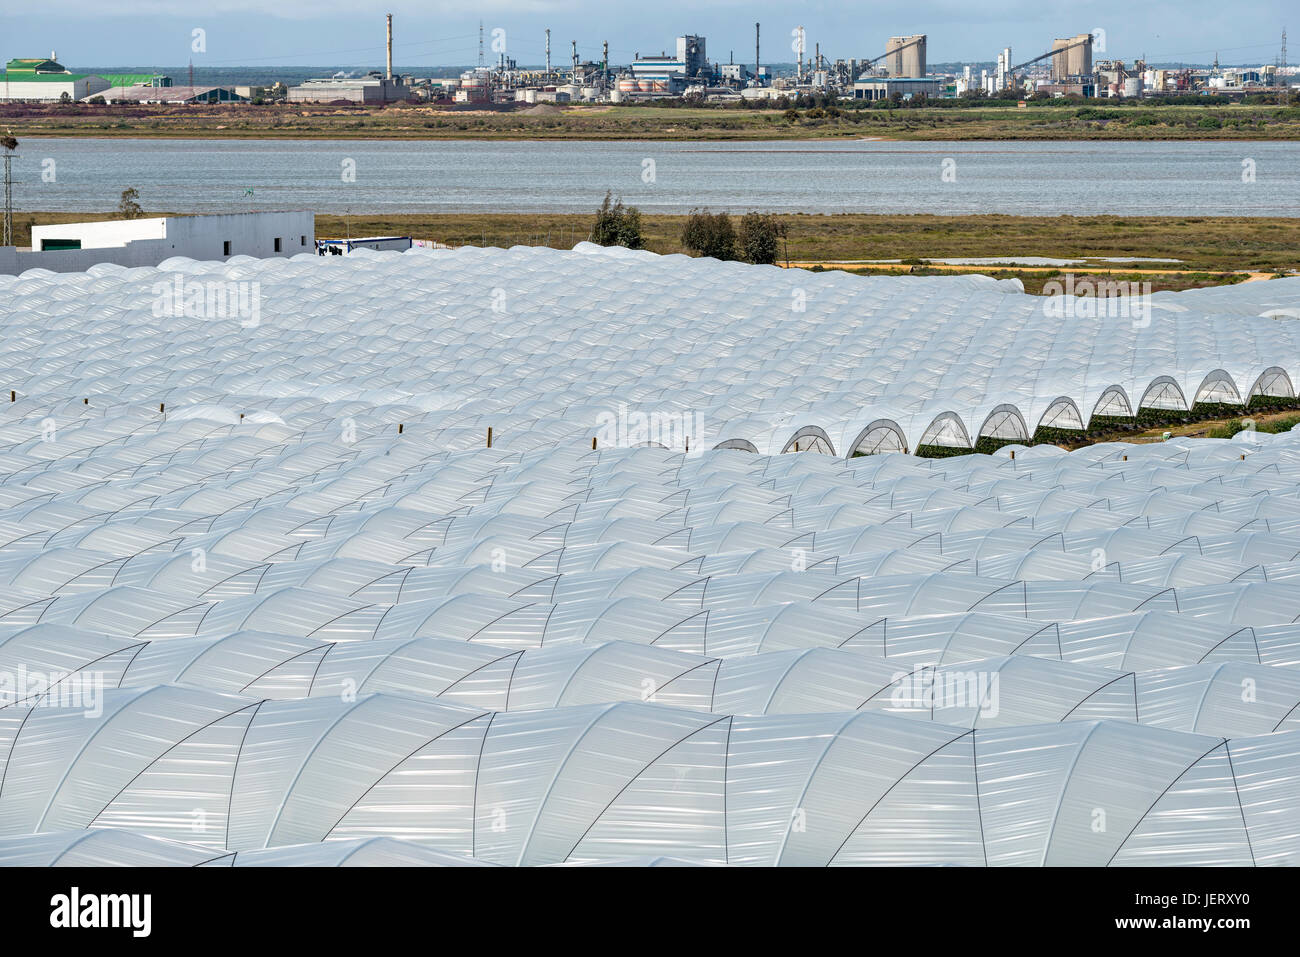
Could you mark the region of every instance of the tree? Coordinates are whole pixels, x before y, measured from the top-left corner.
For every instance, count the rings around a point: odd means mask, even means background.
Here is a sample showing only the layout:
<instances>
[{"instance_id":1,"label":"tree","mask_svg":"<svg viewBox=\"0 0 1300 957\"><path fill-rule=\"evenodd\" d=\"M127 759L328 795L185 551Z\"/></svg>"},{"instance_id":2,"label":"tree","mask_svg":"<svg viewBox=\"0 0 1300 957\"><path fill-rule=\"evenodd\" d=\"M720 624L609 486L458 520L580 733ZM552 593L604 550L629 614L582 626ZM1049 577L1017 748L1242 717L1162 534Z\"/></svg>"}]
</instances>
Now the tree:
<instances>
[{"instance_id":1,"label":"tree","mask_svg":"<svg viewBox=\"0 0 1300 957\"><path fill-rule=\"evenodd\" d=\"M598 211L591 235L593 243L603 246L622 246L632 249L639 249L643 247L641 216L637 207L625 207L621 199L613 203L611 193L607 191L604 201Z\"/></svg>"},{"instance_id":2,"label":"tree","mask_svg":"<svg viewBox=\"0 0 1300 957\"><path fill-rule=\"evenodd\" d=\"M700 255L726 261L736 260L736 233L730 218L724 211L714 214L704 210L693 209L688 216L681 240L683 247Z\"/></svg>"},{"instance_id":3,"label":"tree","mask_svg":"<svg viewBox=\"0 0 1300 957\"><path fill-rule=\"evenodd\" d=\"M740 253L745 261L756 264L776 264L778 253L778 241L786 235L786 224L774 215L760 212L749 212L741 218L738 238Z\"/></svg>"},{"instance_id":4,"label":"tree","mask_svg":"<svg viewBox=\"0 0 1300 957\"><path fill-rule=\"evenodd\" d=\"M138 202L139 196L137 188L131 187L122 192L118 208L119 215L125 219L134 219L142 217L144 213Z\"/></svg>"}]
</instances>

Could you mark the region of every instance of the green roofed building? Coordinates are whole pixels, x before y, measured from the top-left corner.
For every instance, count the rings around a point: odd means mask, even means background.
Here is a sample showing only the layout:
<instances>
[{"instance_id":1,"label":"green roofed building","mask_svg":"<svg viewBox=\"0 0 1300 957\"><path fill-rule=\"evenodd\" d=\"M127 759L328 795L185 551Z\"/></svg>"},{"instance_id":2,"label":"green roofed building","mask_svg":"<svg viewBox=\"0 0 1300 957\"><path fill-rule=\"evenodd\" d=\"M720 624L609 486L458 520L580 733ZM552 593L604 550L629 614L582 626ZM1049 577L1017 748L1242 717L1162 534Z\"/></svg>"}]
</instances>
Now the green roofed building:
<instances>
[{"instance_id":1,"label":"green roofed building","mask_svg":"<svg viewBox=\"0 0 1300 957\"><path fill-rule=\"evenodd\" d=\"M8 61L5 71L7 75L20 75L27 76L35 74L66 74L70 72L55 59L52 52L50 59L36 58L15 58Z\"/></svg>"},{"instance_id":2,"label":"green roofed building","mask_svg":"<svg viewBox=\"0 0 1300 957\"><path fill-rule=\"evenodd\" d=\"M170 76L146 73L103 73L97 74L109 83L111 87L129 87L138 86L161 87L171 87L174 83Z\"/></svg>"},{"instance_id":3,"label":"green roofed building","mask_svg":"<svg viewBox=\"0 0 1300 957\"><path fill-rule=\"evenodd\" d=\"M92 74L75 74L59 63L54 53L48 58L14 58L7 62L5 72L0 78L0 100L13 101L57 102L67 100L76 101L108 89L110 84L105 78Z\"/></svg>"}]
</instances>

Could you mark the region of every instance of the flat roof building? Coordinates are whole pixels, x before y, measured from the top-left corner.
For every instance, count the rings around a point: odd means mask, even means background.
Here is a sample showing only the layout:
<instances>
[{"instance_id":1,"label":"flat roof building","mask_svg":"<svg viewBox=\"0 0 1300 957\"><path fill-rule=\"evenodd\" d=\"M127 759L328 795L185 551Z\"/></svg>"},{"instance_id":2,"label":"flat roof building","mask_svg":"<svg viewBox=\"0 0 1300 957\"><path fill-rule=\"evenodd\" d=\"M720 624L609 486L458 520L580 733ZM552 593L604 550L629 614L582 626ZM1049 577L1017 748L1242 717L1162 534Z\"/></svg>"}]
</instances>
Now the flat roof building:
<instances>
[{"instance_id":1,"label":"flat roof building","mask_svg":"<svg viewBox=\"0 0 1300 957\"><path fill-rule=\"evenodd\" d=\"M361 104L381 104L408 100L411 96L411 88L396 78L392 79L373 74L363 77L333 77L308 79L298 86L289 88L287 98L289 102L323 102L346 101Z\"/></svg>"},{"instance_id":2,"label":"flat roof building","mask_svg":"<svg viewBox=\"0 0 1300 957\"><path fill-rule=\"evenodd\" d=\"M878 78L864 77L855 82L853 86L853 95L854 99L878 100L889 99L897 92L903 99L908 99L920 93L933 97L941 96L945 91L946 85L944 79L923 77L917 78L899 77Z\"/></svg>"},{"instance_id":3,"label":"flat roof building","mask_svg":"<svg viewBox=\"0 0 1300 957\"><path fill-rule=\"evenodd\" d=\"M223 260L239 255L262 258L315 252L315 214L303 211L270 211L245 213L159 217L32 226L32 248L0 247L0 275L15 274L37 267L59 272L82 271L97 263L113 263L125 266L153 266L169 258L179 256L201 261Z\"/></svg>"}]
</instances>

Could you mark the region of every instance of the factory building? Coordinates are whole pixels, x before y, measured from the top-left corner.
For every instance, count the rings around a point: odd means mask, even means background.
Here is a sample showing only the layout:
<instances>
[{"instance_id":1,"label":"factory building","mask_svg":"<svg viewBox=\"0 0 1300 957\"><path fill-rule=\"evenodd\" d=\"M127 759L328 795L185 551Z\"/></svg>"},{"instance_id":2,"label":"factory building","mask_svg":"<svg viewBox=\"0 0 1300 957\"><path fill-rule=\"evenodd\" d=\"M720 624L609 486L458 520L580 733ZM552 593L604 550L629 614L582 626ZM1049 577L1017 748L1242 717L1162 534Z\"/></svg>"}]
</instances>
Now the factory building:
<instances>
[{"instance_id":1,"label":"factory building","mask_svg":"<svg viewBox=\"0 0 1300 957\"><path fill-rule=\"evenodd\" d=\"M1058 38L1054 41L1052 50L1057 51L1051 58L1051 80L1053 84L1066 83L1070 78L1081 77L1091 77L1093 72L1092 55L1092 35L1086 33L1067 38Z\"/></svg>"},{"instance_id":2,"label":"factory building","mask_svg":"<svg viewBox=\"0 0 1300 957\"><path fill-rule=\"evenodd\" d=\"M926 52L927 35L914 35L903 37L892 37L887 40L885 66L890 77L909 78L921 78L927 75Z\"/></svg>"},{"instance_id":3,"label":"factory building","mask_svg":"<svg viewBox=\"0 0 1300 957\"><path fill-rule=\"evenodd\" d=\"M863 76L853 84L853 95L854 99L879 100L890 99L895 93L907 100L922 93L930 97L938 97L944 94L946 87L945 79L938 77L892 77L884 78Z\"/></svg>"},{"instance_id":4,"label":"factory building","mask_svg":"<svg viewBox=\"0 0 1300 957\"><path fill-rule=\"evenodd\" d=\"M83 99L109 88L111 82L96 74L74 74L57 61L53 52L49 58L16 58L8 61L0 88L0 98L6 101L55 102Z\"/></svg>"},{"instance_id":5,"label":"factory building","mask_svg":"<svg viewBox=\"0 0 1300 957\"><path fill-rule=\"evenodd\" d=\"M696 77L706 72L708 67L706 52L706 41L704 37L691 35L677 37L677 59L683 63L685 72L688 77Z\"/></svg>"},{"instance_id":6,"label":"factory building","mask_svg":"<svg viewBox=\"0 0 1300 957\"><path fill-rule=\"evenodd\" d=\"M630 76L619 81L616 91L625 96L637 94L680 95L685 89L687 79L706 76L710 70L706 52L705 37L686 35L677 38L676 55L670 55L665 52L657 56L641 57L638 53L630 66Z\"/></svg>"},{"instance_id":7,"label":"factory building","mask_svg":"<svg viewBox=\"0 0 1300 957\"><path fill-rule=\"evenodd\" d=\"M229 103L247 102L249 98L228 87L175 85L157 86L142 84L130 86L114 86L85 98L102 98L105 102L145 104L167 104L171 105Z\"/></svg>"},{"instance_id":8,"label":"factory building","mask_svg":"<svg viewBox=\"0 0 1300 957\"><path fill-rule=\"evenodd\" d=\"M314 78L304 81L301 85L289 88L287 97L289 102L331 102L340 101L368 105L377 105L408 100L411 96L411 88L399 77L389 78L374 72L362 77L342 77Z\"/></svg>"}]
</instances>

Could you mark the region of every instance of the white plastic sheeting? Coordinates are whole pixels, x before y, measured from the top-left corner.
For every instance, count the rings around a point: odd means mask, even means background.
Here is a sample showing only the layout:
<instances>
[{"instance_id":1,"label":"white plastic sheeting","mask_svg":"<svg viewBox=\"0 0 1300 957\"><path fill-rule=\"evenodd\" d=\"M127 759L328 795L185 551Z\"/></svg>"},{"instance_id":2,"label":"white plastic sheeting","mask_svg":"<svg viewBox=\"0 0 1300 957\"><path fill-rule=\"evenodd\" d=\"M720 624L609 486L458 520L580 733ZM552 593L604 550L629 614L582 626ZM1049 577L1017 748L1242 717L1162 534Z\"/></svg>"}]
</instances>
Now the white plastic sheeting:
<instances>
[{"instance_id":1,"label":"white plastic sheeting","mask_svg":"<svg viewBox=\"0 0 1300 957\"><path fill-rule=\"evenodd\" d=\"M537 248L436 250L263 260L235 257L224 263L170 259L155 269L100 265L81 275L36 270L0 281L9 317L0 359L28 414L65 423L84 399L146 413L164 403L186 422L268 428L306 417L336 425L351 417L359 432L397 423L438 436L442 447L475 448L491 426L508 448L539 448L556 441L589 441L602 428L630 442L751 448L772 455L795 447L839 454L933 444L968 446L981 436L1025 440L1040 425L1081 428L1096 414L1131 414L1140 406L1176 410L1197 402L1242 402L1257 394L1293 396L1299 340L1300 278L1150 296L1150 314L1063 319L1016 283L977 276L864 278L649 254L628 257L583 244L576 253Z\"/></svg>"},{"instance_id":2,"label":"white plastic sheeting","mask_svg":"<svg viewBox=\"0 0 1300 957\"><path fill-rule=\"evenodd\" d=\"M1050 445L941 459L849 451L1027 433L1049 408L1057 427L1136 404L1289 395L1295 336L1283 312L1300 293L1288 279L1158 297L1152 326L1106 329L1041 322L1036 299L982 278L863 280L630 254L469 251L162 267L0 278L0 348L16 402L0 402L0 864L360 865L743 864L1297 864L1300 845L1300 433L1061 450ZM257 283L259 320L156 312L156 283L171 278ZM602 414L683 413L676 448L590 446Z\"/></svg>"}]
</instances>

